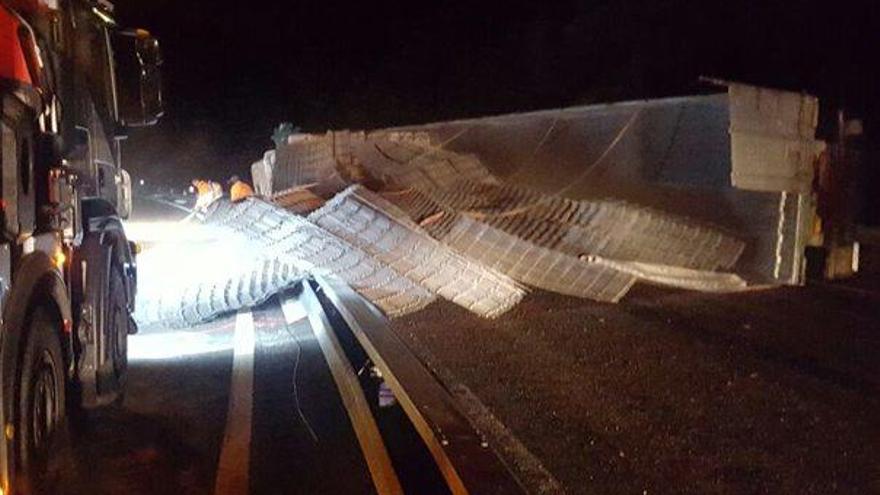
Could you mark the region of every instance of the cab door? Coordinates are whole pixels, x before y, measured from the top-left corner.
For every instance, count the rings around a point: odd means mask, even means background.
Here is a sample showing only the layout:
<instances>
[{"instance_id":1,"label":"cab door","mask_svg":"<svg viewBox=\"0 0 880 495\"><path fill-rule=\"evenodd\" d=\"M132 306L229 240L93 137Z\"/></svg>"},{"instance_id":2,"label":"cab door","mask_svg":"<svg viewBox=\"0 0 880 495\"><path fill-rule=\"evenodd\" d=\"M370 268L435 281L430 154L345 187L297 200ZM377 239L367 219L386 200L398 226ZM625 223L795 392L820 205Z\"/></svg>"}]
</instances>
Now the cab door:
<instances>
[{"instance_id":1,"label":"cab door","mask_svg":"<svg viewBox=\"0 0 880 495\"><path fill-rule=\"evenodd\" d=\"M36 211L34 175L35 150L34 113L20 100L8 92L2 96L2 139L2 176L3 228L7 236L12 239L25 238L33 234L36 216Z\"/></svg>"}]
</instances>

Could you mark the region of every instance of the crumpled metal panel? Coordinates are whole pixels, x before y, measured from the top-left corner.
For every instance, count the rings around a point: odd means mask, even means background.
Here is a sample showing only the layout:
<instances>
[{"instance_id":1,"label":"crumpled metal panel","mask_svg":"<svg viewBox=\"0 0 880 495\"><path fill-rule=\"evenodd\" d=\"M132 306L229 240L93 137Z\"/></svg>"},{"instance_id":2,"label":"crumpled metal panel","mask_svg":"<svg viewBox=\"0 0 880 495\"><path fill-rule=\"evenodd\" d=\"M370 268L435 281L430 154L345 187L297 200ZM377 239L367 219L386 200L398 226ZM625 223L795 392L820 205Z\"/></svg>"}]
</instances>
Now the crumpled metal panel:
<instances>
[{"instance_id":1,"label":"crumpled metal panel","mask_svg":"<svg viewBox=\"0 0 880 495\"><path fill-rule=\"evenodd\" d=\"M478 184L461 180L452 191L431 190L427 192L436 202L454 211L466 212L497 228L542 246L575 255L590 254L612 259L672 265L701 270L712 270L731 267L742 252L744 244L740 241L717 231L684 222L670 215L614 201L578 201L540 194L517 186L494 184Z\"/></svg>"},{"instance_id":2,"label":"crumpled metal panel","mask_svg":"<svg viewBox=\"0 0 880 495\"><path fill-rule=\"evenodd\" d=\"M393 181L393 185L421 191L448 210L466 212L497 228L550 249L560 249L575 255L587 253L615 259L667 264L702 270L712 270L731 267L742 253L744 245L741 241L714 230L687 223L667 214L633 206L617 201L579 201L543 194L520 187L500 183L496 180L478 181L482 177L491 177L479 161L467 156L467 166L452 171L449 164L457 162L455 153L437 151L423 145L409 143L401 147L395 143L374 141L377 150L364 165L367 169L381 174ZM425 176L422 171L432 171L443 179L437 180Z\"/></svg>"},{"instance_id":3,"label":"crumpled metal panel","mask_svg":"<svg viewBox=\"0 0 880 495\"><path fill-rule=\"evenodd\" d=\"M616 302L626 293L637 278L659 284L704 291L735 291L745 288L745 281L733 274L689 269L661 264L611 260L592 255L582 256L577 249L566 251L558 249L551 249L495 227L485 222L447 209L423 193L414 190L385 192L384 197L411 216L424 229L440 241L466 256L486 264L528 285L569 295L604 301Z\"/></svg>"},{"instance_id":4,"label":"crumpled metal panel","mask_svg":"<svg viewBox=\"0 0 880 495\"><path fill-rule=\"evenodd\" d=\"M340 193L321 208L309 215L308 219L316 225L361 249L372 257L420 286L481 316L491 318L506 312L524 296L525 290L513 280L489 267L462 256L429 236L402 213L395 215L396 208L388 204L384 199L360 186L355 185Z\"/></svg>"},{"instance_id":5,"label":"crumpled metal panel","mask_svg":"<svg viewBox=\"0 0 880 495\"><path fill-rule=\"evenodd\" d=\"M141 254L138 261L141 274L138 281L138 302L134 317L141 329L162 328L185 328L211 319L228 312L262 303L283 288L292 286L305 275L290 264L277 259L237 257L221 269L202 262L205 253L176 245L156 247ZM180 273L181 258L189 260L192 265L205 265L196 275ZM164 250L173 250L174 262L161 259Z\"/></svg>"},{"instance_id":6,"label":"crumpled metal panel","mask_svg":"<svg viewBox=\"0 0 880 495\"><path fill-rule=\"evenodd\" d=\"M476 157L468 155L449 152L437 147L426 145L416 141L395 141L384 139L369 138L354 150L355 157L364 168L375 178L381 180L386 188L408 188L412 187L423 190L441 189L446 190L454 186L461 180L481 182L495 182L496 180Z\"/></svg>"},{"instance_id":7,"label":"crumpled metal panel","mask_svg":"<svg viewBox=\"0 0 880 495\"><path fill-rule=\"evenodd\" d=\"M515 279L528 285L568 295L608 302L616 302L627 293L636 280L635 276L621 271L616 268L587 262L566 254L542 247L481 222L458 215L447 234L442 237L442 242L467 257L506 274Z\"/></svg>"},{"instance_id":8,"label":"crumpled metal panel","mask_svg":"<svg viewBox=\"0 0 880 495\"><path fill-rule=\"evenodd\" d=\"M273 187L272 180L275 173L276 163L276 150L270 150L265 152L262 158L251 165L251 177L253 186L256 194L267 197L271 196L273 192Z\"/></svg>"},{"instance_id":9,"label":"crumpled metal panel","mask_svg":"<svg viewBox=\"0 0 880 495\"><path fill-rule=\"evenodd\" d=\"M345 188L346 182L340 174L337 164L337 155L332 133L325 135L292 135L287 142L276 150L275 159L271 181L274 194L293 187L318 183L338 185L339 189Z\"/></svg>"},{"instance_id":10,"label":"crumpled metal panel","mask_svg":"<svg viewBox=\"0 0 880 495\"><path fill-rule=\"evenodd\" d=\"M452 210L445 208L426 194L416 189L406 189L391 191L380 191L381 196L401 210L418 225L436 239L441 239L450 231L454 222L459 215Z\"/></svg>"},{"instance_id":11,"label":"crumpled metal panel","mask_svg":"<svg viewBox=\"0 0 880 495\"><path fill-rule=\"evenodd\" d=\"M734 292L747 289L747 282L736 274L701 270L696 270L674 266L632 261L621 261L606 259L595 256L584 256L584 260L590 263L614 269L636 277L644 281L656 284L706 292Z\"/></svg>"},{"instance_id":12,"label":"crumpled metal panel","mask_svg":"<svg viewBox=\"0 0 880 495\"><path fill-rule=\"evenodd\" d=\"M385 192L382 196L404 211L415 221L435 238L465 256L495 269L527 285L572 296L589 298L600 301L617 302L631 287L636 280L635 276L617 269L587 262L569 254L547 248L492 226L480 220L468 217L443 207L424 193L411 189L404 191Z\"/></svg>"},{"instance_id":13,"label":"crumpled metal panel","mask_svg":"<svg viewBox=\"0 0 880 495\"><path fill-rule=\"evenodd\" d=\"M667 214L614 201L599 200L581 201L545 194L497 181L475 157L444 151L418 143L398 143L390 141L368 139L364 147L356 154L368 171L388 181L388 187L412 188L424 192L445 207L455 211L465 211L480 218L488 224L551 249L562 249L571 254L589 253L609 258L667 264L702 270L712 270L731 267L743 251L744 243L714 229L702 228Z\"/></svg>"},{"instance_id":14,"label":"crumpled metal panel","mask_svg":"<svg viewBox=\"0 0 880 495\"><path fill-rule=\"evenodd\" d=\"M320 161L323 168L335 168L337 180L321 184L320 199L328 199L341 190L340 183L363 185L389 201L384 205L372 204L373 209L431 237L474 260L495 268L525 284L601 300L617 300L635 280L708 291L741 290L746 277L757 282L799 280L803 231L809 226L809 206L799 197L734 190L730 184L729 106L722 95L583 107L365 132L333 132L304 138L321 140L328 151ZM568 263L567 274L590 269L598 281L608 279L609 290L594 290L582 279L573 286L540 276ZM301 169L287 185L305 186L319 174L300 174L310 166L292 160L290 167Z\"/></svg>"},{"instance_id":15,"label":"crumpled metal panel","mask_svg":"<svg viewBox=\"0 0 880 495\"><path fill-rule=\"evenodd\" d=\"M466 211L481 218L487 224L550 249L560 249L571 255L591 254L611 259L672 265L701 270L712 270L731 267L743 251L744 243L727 235L681 221L668 214L628 205L622 202L601 200L581 201L538 193L523 187L500 183L479 160L472 156L446 151L427 143L425 139L385 138L385 134L377 134L381 139L368 135L340 132L318 137L302 139L283 148L292 159L288 161L287 175L293 179L288 184L306 184L321 177L331 177L334 185L343 179L325 170L329 167L342 167L334 156L343 156L346 161L355 160L372 178L381 180L384 188L412 188L424 192L452 211ZM316 154L315 147L324 151Z\"/></svg>"},{"instance_id":16,"label":"crumpled metal panel","mask_svg":"<svg viewBox=\"0 0 880 495\"><path fill-rule=\"evenodd\" d=\"M747 241L748 245L734 267L737 273L756 283L802 283L805 236L801 225L811 225L814 207L809 194L741 190L732 184L731 99L727 94L718 94L583 106L417 125L388 129L382 132L425 132L446 150L476 156L494 174L507 184L523 186L542 193L579 200L617 199L717 227ZM767 105L768 115L777 111ZM772 98L762 102L773 106Z\"/></svg>"},{"instance_id":17,"label":"crumpled metal panel","mask_svg":"<svg viewBox=\"0 0 880 495\"><path fill-rule=\"evenodd\" d=\"M340 278L391 317L399 316L422 308L434 300L434 295L359 248L291 212L256 198L250 198L238 203L219 201L213 204L204 217L205 224L231 230L251 241L260 255L290 264L304 272Z\"/></svg>"},{"instance_id":18,"label":"crumpled metal panel","mask_svg":"<svg viewBox=\"0 0 880 495\"><path fill-rule=\"evenodd\" d=\"M574 200L500 182L474 157L443 150L420 134L366 133L328 133L324 138L336 142L337 156L345 156L350 170L361 168L370 183L436 239L449 245L449 234L461 215L477 220L454 239L459 249L468 249L468 257L476 253L470 246L487 244L484 239L466 239L468 235L490 237L498 246L495 252L479 252L478 259L526 284L568 294L603 300L618 300L628 289L634 277L660 284L706 290L739 290L743 283L739 277L714 274L714 270L731 268L743 251L744 243L714 229L702 227L662 212L610 200ZM592 274L607 281L592 285L580 279L574 287L539 277L519 264L510 265L498 255L510 249L529 253L540 266L552 258L556 264L572 264L567 273ZM376 208L392 215L390 203ZM588 264L585 259L602 260ZM613 289L594 289L605 285Z\"/></svg>"}]
</instances>

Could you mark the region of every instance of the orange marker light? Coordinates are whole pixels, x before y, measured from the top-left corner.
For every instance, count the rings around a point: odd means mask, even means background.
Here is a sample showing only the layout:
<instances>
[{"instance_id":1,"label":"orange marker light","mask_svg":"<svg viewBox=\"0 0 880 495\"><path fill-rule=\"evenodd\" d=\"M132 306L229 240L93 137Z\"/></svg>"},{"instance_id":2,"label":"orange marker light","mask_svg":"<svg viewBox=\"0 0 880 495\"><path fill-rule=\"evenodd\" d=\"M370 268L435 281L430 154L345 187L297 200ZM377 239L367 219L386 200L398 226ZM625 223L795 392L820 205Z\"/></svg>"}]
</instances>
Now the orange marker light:
<instances>
[{"instance_id":1,"label":"orange marker light","mask_svg":"<svg viewBox=\"0 0 880 495\"><path fill-rule=\"evenodd\" d=\"M66 256L63 251L60 250L55 253L53 257L53 261L56 267L60 269L63 268L64 265L66 261Z\"/></svg>"}]
</instances>

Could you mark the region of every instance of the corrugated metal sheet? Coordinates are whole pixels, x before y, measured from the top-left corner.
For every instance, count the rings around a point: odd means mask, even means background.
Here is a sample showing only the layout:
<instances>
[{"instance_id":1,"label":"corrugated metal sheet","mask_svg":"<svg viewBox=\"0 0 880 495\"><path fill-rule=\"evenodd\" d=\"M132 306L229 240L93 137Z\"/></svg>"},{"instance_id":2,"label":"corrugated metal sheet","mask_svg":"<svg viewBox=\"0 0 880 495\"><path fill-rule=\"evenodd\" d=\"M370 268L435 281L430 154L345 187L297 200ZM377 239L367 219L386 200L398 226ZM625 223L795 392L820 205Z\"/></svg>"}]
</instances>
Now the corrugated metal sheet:
<instances>
[{"instance_id":1,"label":"corrugated metal sheet","mask_svg":"<svg viewBox=\"0 0 880 495\"><path fill-rule=\"evenodd\" d=\"M316 225L361 249L372 257L418 285L483 317L495 317L507 311L523 297L526 291L510 278L474 260L464 257L429 236L410 221L402 221L391 212L394 208L385 205L385 200L360 186L353 186L332 199L323 207L309 215L308 219Z\"/></svg>"},{"instance_id":2,"label":"corrugated metal sheet","mask_svg":"<svg viewBox=\"0 0 880 495\"><path fill-rule=\"evenodd\" d=\"M467 257L510 276L515 279L531 286L568 295L593 299L599 301L616 302L627 293L636 280L635 276L622 272L616 268L580 260L570 255L539 246L486 224L463 216L459 216L453 221L450 231L442 237L442 242Z\"/></svg>"},{"instance_id":3,"label":"corrugated metal sheet","mask_svg":"<svg viewBox=\"0 0 880 495\"><path fill-rule=\"evenodd\" d=\"M534 242L521 235L512 234L485 221L461 214L443 206L423 193L411 189L404 191L386 192L383 196L407 213L434 237L466 256L486 264L527 285L570 295L604 301L616 302L626 293L637 278L659 284L698 290L725 291L741 290L746 283L737 275L677 267L664 264L613 260L594 255L585 255L585 251L577 248L559 249L559 243L553 243L555 250L540 244L541 236Z\"/></svg>"},{"instance_id":4,"label":"corrugated metal sheet","mask_svg":"<svg viewBox=\"0 0 880 495\"><path fill-rule=\"evenodd\" d=\"M337 164L337 156L332 133L325 135L293 135L285 145L279 147L276 151L275 161L271 183L273 192L281 191L294 187L318 183L336 185L340 189L344 188L347 183L340 174Z\"/></svg>"},{"instance_id":5,"label":"corrugated metal sheet","mask_svg":"<svg viewBox=\"0 0 880 495\"><path fill-rule=\"evenodd\" d=\"M251 241L259 255L291 264L303 272L336 277L344 281L388 315L393 317L418 310L433 301L434 295L367 253L326 230L320 228L304 218L277 206L255 198L237 203L222 201L216 202L207 213L204 220L207 224L231 230Z\"/></svg>"},{"instance_id":6,"label":"corrugated metal sheet","mask_svg":"<svg viewBox=\"0 0 880 495\"><path fill-rule=\"evenodd\" d=\"M260 304L283 288L293 285L305 274L287 261L263 256L243 239L230 236L229 232L220 229L208 233L207 237L194 242L178 241L153 247L139 255L138 300L134 317L141 328L174 328L191 326L236 309Z\"/></svg>"},{"instance_id":7,"label":"corrugated metal sheet","mask_svg":"<svg viewBox=\"0 0 880 495\"><path fill-rule=\"evenodd\" d=\"M783 200L781 192L743 190L732 185L731 98L726 94L718 94L583 106L401 127L383 132L419 132L428 134L446 150L476 156L494 174L507 184L523 186L542 193L578 200L600 200L612 198L718 228L746 242L747 246L734 268L737 273L755 283L802 283L804 239L798 232L798 225L810 223L815 209L808 194L786 193L784 208L778 207ZM804 136L812 137L808 128Z\"/></svg>"},{"instance_id":8,"label":"corrugated metal sheet","mask_svg":"<svg viewBox=\"0 0 880 495\"><path fill-rule=\"evenodd\" d=\"M734 237L663 212L612 200L576 200L501 182L474 156L444 150L421 133L379 133L331 133L319 139L334 143L336 156L344 157L345 165L336 162L339 169L356 170L375 189L435 239L528 285L599 300L619 300L636 277L660 284L709 290L739 290L743 283L740 277L715 274L715 270L731 268L743 252L744 243ZM547 267L548 259L578 281L572 286L538 276L535 266ZM400 214L393 213L390 204L372 206L400 220ZM504 257L511 252L528 254L511 264ZM455 237L449 237L455 225L458 229Z\"/></svg>"},{"instance_id":9,"label":"corrugated metal sheet","mask_svg":"<svg viewBox=\"0 0 880 495\"><path fill-rule=\"evenodd\" d=\"M521 187L495 184L480 184L461 180L453 190L431 190L426 192L433 200L447 208L477 217L488 224L542 246L576 255L591 254L614 259L673 265L696 269L709 270L732 267L745 246L741 241L712 229L685 222L671 215L614 201L578 201L540 194Z\"/></svg>"},{"instance_id":10,"label":"corrugated metal sheet","mask_svg":"<svg viewBox=\"0 0 880 495\"><path fill-rule=\"evenodd\" d=\"M458 153L449 152L440 148L418 142L395 141L370 137L357 147L354 152L356 158L369 174L382 181L384 187L395 188L416 188L422 190L447 190L453 187L461 180L480 182L495 182L496 180L476 157Z\"/></svg>"}]
</instances>

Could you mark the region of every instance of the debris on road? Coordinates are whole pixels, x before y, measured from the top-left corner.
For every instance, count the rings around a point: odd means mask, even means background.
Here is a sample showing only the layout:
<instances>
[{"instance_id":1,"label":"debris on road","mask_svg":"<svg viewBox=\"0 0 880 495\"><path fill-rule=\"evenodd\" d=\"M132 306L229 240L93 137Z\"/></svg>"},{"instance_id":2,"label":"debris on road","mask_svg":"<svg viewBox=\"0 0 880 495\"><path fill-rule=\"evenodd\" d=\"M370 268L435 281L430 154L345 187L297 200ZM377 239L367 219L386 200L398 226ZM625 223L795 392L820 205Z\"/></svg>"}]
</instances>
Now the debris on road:
<instances>
[{"instance_id":1,"label":"debris on road","mask_svg":"<svg viewBox=\"0 0 880 495\"><path fill-rule=\"evenodd\" d=\"M495 117L393 130L327 132L323 134L285 133L276 140L276 147L252 166L253 182L262 199L249 197L200 202L195 221L246 240L251 247L241 266L261 266L262 258L304 276L312 273L340 277L392 318L417 310L439 297L448 299L483 317L496 318L521 300L528 287L604 302L619 302L637 282L708 292L734 292L746 289L749 283L801 283L806 222L811 216L809 198L771 191L736 191L730 180L730 167L736 165L729 133L718 124L730 125L732 116L728 100L713 96L634 103L629 106L595 106L540 113ZM693 131L704 129L706 134L684 146L665 133L654 142L643 141L668 126L665 116L691 108L695 115L680 123ZM554 157L569 176L569 183L551 192L516 178L553 175ZM725 229L716 228L711 216L697 211L700 222L676 213L693 198L694 206L729 201L716 215ZM530 154L513 137L534 138L536 129L550 125ZM602 184L598 194L567 194L589 178ZM265 274L258 277L262 289L290 281ZM223 304L207 305L234 311L235 298L226 297ZM578 153L597 154L592 163L579 163ZM660 209L656 197L671 199L672 207ZM228 283L209 292L223 292L242 281ZM560 133L561 142L547 143L552 132ZM611 157L622 160L618 170L610 166ZM543 171L534 170L540 153ZM723 184L711 178L723 173Z\"/></svg>"},{"instance_id":2,"label":"debris on road","mask_svg":"<svg viewBox=\"0 0 880 495\"><path fill-rule=\"evenodd\" d=\"M211 195L211 187L201 184L212 201L200 201L193 221L221 233L208 252L228 251L229 245L241 245L231 270L216 272L217 277L191 277L175 290L142 290L139 324L188 325L258 302L311 273L339 277L392 318L421 309L439 296L454 302L483 317L498 317L516 304L530 287L607 302L618 302L637 280L704 291L736 291L747 285L737 274L716 271L732 267L744 249L744 243L713 229L699 226L670 215L616 201L579 201L547 195L501 182L475 158L434 148L417 135L371 136L353 133L330 133L323 136L301 136L277 152L286 165L273 171L286 176L286 187L272 197L274 203L249 196L232 201ZM175 263L149 264L159 256L146 252L143 259L158 280L168 280L180 273Z\"/></svg>"}]
</instances>

